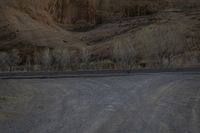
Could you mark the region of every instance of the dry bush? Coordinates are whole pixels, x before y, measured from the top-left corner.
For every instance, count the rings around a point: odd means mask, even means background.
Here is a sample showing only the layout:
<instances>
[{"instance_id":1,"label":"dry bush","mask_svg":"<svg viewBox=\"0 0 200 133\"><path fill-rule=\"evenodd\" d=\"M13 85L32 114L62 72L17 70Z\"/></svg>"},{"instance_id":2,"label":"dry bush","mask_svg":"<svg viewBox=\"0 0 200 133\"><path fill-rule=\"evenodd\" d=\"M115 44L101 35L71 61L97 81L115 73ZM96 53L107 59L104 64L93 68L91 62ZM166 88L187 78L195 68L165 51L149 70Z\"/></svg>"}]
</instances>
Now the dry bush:
<instances>
[{"instance_id":1,"label":"dry bush","mask_svg":"<svg viewBox=\"0 0 200 133\"><path fill-rule=\"evenodd\" d=\"M0 52L0 69L1 71L5 71L8 67L9 56L8 53L4 52Z\"/></svg>"},{"instance_id":2,"label":"dry bush","mask_svg":"<svg viewBox=\"0 0 200 133\"><path fill-rule=\"evenodd\" d=\"M81 59L80 65L80 69L84 69L82 70L86 69L89 69L89 63L88 65L89 61L90 55L88 48L84 47L81 49L80 59Z\"/></svg>"},{"instance_id":3,"label":"dry bush","mask_svg":"<svg viewBox=\"0 0 200 133\"><path fill-rule=\"evenodd\" d=\"M10 72L11 71L13 71L13 67L18 66L21 61L21 57L19 55L19 51L17 49L13 49L9 54L9 58L8 63Z\"/></svg>"},{"instance_id":4,"label":"dry bush","mask_svg":"<svg viewBox=\"0 0 200 133\"><path fill-rule=\"evenodd\" d=\"M126 68L130 69L135 65L136 61L137 53L135 49L132 44L130 39L128 39L124 41L117 41L115 45L114 43L113 54L113 59L116 61L117 67Z\"/></svg>"},{"instance_id":5,"label":"dry bush","mask_svg":"<svg viewBox=\"0 0 200 133\"><path fill-rule=\"evenodd\" d=\"M45 70L49 70L51 66L52 58L52 56L49 48L46 48L41 54L40 62L42 66L43 69Z\"/></svg>"},{"instance_id":6,"label":"dry bush","mask_svg":"<svg viewBox=\"0 0 200 133\"><path fill-rule=\"evenodd\" d=\"M7 52L0 52L0 68L3 70L8 71L6 70L11 71L15 71L15 67L18 66L19 66L19 64L21 61L21 59L19 55L19 51L15 49L11 50L13 51Z\"/></svg>"},{"instance_id":7,"label":"dry bush","mask_svg":"<svg viewBox=\"0 0 200 133\"><path fill-rule=\"evenodd\" d=\"M80 57L82 61L82 62L87 63L88 63L88 61L90 57L89 50L88 49L84 47L83 49L82 47L81 53L81 57Z\"/></svg>"},{"instance_id":8,"label":"dry bush","mask_svg":"<svg viewBox=\"0 0 200 133\"><path fill-rule=\"evenodd\" d=\"M70 53L68 49L67 48L61 49L63 48L56 48L58 49L54 49L52 52L52 56L53 60L52 65L55 66L56 70L64 70L68 67L69 67L71 61L70 57Z\"/></svg>"},{"instance_id":9,"label":"dry bush","mask_svg":"<svg viewBox=\"0 0 200 133\"><path fill-rule=\"evenodd\" d=\"M188 32L188 28L183 26L185 25L177 24L164 23L162 24L156 24L145 27L136 33L135 37L135 41L140 47L142 54L143 52L144 58L151 61L147 63L153 62L152 63L153 66L164 67L171 67L176 65L176 63L174 60L177 55L182 54L185 50L186 45L187 43L186 39L186 35Z\"/></svg>"}]
</instances>

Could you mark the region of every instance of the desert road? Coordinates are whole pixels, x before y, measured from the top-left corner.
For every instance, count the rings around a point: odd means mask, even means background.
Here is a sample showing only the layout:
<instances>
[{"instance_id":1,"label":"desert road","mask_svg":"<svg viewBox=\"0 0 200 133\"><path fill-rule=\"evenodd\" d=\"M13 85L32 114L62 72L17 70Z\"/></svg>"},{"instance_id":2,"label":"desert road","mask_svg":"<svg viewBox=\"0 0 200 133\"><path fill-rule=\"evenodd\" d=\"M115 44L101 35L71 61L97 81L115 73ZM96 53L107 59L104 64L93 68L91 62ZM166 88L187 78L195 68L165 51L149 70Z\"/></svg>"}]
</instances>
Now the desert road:
<instances>
[{"instance_id":1,"label":"desert road","mask_svg":"<svg viewBox=\"0 0 200 133\"><path fill-rule=\"evenodd\" d=\"M127 76L88 77L66 78L49 78L42 79L38 78L32 79L0 79L0 133L200 133L200 73L162 73L134 74Z\"/></svg>"}]
</instances>

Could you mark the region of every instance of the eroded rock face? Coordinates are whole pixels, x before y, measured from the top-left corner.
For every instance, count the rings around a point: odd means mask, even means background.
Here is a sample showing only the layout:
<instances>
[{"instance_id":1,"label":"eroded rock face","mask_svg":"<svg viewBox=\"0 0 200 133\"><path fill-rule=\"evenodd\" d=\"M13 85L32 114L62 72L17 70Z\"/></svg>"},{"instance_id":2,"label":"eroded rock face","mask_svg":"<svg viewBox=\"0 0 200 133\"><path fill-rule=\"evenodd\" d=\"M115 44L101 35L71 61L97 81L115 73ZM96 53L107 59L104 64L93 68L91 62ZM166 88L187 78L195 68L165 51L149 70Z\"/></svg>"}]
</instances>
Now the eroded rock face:
<instances>
[{"instance_id":1,"label":"eroded rock face","mask_svg":"<svg viewBox=\"0 0 200 133\"><path fill-rule=\"evenodd\" d=\"M76 24L80 25L81 24L90 24L94 25L106 21L107 19L126 17L138 16L143 15L150 14L157 11L162 8L165 4L164 0L42 0L42 2L39 0L12 0L6 1L0 0L2 7L7 6L11 6L20 10L27 13L34 18L39 19L45 18L46 19L50 19L47 17L52 17L57 23L66 24L76 25Z\"/></svg>"},{"instance_id":2,"label":"eroded rock face","mask_svg":"<svg viewBox=\"0 0 200 133\"><path fill-rule=\"evenodd\" d=\"M88 22L95 23L95 13L96 15L95 9L95 5L93 2L93 0L92 1L90 0L51 0L49 3L49 11L50 13L57 22L61 23L74 24L78 22L76 21L83 20L84 20Z\"/></svg>"},{"instance_id":3,"label":"eroded rock face","mask_svg":"<svg viewBox=\"0 0 200 133\"><path fill-rule=\"evenodd\" d=\"M3 0L0 0L0 6L4 7L6 5L10 5L21 9L26 12L34 18L43 19L41 18L49 19L51 16L55 22L62 24L69 24L74 25L79 24L77 25L84 24L91 24L93 25L101 23L109 19L115 18L139 16L153 13L163 9L169 5L182 6L193 6L198 4L197 0L190 0L192 1L184 0L41 0L27 0L11 0L7 1Z\"/></svg>"},{"instance_id":4,"label":"eroded rock face","mask_svg":"<svg viewBox=\"0 0 200 133\"><path fill-rule=\"evenodd\" d=\"M142 0L144 1L138 0L50 0L49 3L49 11L50 13L57 22L64 24L68 24L87 23L94 24L101 23L105 19L114 17L133 16L149 14L157 11L161 6L159 1L155 0Z\"/></svg>"}]
</instances>

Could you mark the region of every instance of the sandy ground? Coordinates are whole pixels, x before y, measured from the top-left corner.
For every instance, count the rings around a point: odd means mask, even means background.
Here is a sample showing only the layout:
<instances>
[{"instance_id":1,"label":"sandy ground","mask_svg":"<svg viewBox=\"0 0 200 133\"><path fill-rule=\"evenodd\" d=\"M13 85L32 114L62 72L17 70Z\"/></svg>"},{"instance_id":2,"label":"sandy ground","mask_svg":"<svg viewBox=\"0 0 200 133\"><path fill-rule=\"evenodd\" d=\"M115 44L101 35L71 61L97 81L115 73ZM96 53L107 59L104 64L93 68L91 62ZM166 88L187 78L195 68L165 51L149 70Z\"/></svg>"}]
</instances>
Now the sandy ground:
<instances>
[{"instance_id":1,"label":"sandy ground","mask_svg":"<svg viewBox=\"0 0 200 133\"><path fill-rule=\"evenodd\" d=\"M0 80L0 133L200 133L200 74L178 74L145 74L129 76L115 77L84 78L50 79L38 79L4 80Z\"/></svg>"}]
</instances>

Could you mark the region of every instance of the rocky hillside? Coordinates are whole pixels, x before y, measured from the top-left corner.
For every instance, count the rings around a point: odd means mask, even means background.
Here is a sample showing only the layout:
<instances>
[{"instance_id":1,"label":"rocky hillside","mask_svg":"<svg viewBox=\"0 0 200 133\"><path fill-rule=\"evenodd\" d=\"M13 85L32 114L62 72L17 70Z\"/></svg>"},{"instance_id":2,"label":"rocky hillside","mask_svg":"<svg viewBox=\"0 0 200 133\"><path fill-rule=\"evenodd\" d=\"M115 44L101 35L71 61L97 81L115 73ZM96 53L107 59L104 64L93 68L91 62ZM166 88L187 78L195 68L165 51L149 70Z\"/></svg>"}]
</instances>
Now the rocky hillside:
<instances>
[{"instance_id":1,"label":"rocky hillside","mask_svg":"<svg viewBox=\"0 0 200 133\"><path fill-rule=\"evenodd\" d=\"M198 65L200 61L200 46L199 42L200 20L200 11L199 0L181 1L183 0L93 0L43 0L42 2L38 0L8 0L10 1L0 0L0 66L4 68L20 66L49 66L53 64L57 69L69 66L77 69L82 68L118 68L127 67L131 68L140 67L165 67ZM17 56L19 61L9 63L9 61ZM64 60L59 60L64 57L68 57Z\"/></svg>"}]
</instances>

